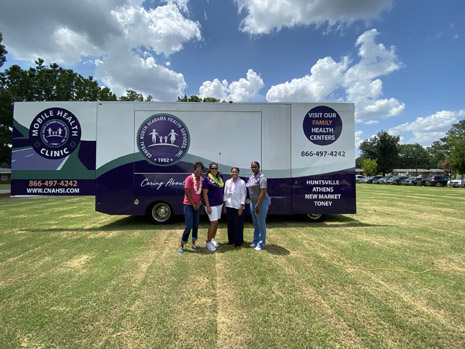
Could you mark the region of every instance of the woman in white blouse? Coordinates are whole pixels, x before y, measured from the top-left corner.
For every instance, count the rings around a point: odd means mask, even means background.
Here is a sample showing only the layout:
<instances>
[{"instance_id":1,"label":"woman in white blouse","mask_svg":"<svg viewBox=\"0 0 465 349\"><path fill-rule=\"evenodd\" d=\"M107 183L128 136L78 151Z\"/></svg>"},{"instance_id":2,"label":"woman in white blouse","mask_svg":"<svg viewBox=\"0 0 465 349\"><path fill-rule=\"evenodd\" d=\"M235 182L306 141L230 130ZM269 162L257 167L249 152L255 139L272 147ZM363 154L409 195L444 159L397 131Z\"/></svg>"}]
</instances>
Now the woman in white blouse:
<instances>
[{"instance_id":1,"label":"woman in white blouse","mask_svg":"<svg viewBox=\"0 0 465 349\"><path fill-rule=\"evenodd\" d=\"M228 234L228 243L239 247L243 242L244 216L244 211L246 196L247 194L245 182L239 178L239 168L233 167L231 170L231 179L227 180L224 187L224 199L226 210Z\"/></svg>"}]
</instances>

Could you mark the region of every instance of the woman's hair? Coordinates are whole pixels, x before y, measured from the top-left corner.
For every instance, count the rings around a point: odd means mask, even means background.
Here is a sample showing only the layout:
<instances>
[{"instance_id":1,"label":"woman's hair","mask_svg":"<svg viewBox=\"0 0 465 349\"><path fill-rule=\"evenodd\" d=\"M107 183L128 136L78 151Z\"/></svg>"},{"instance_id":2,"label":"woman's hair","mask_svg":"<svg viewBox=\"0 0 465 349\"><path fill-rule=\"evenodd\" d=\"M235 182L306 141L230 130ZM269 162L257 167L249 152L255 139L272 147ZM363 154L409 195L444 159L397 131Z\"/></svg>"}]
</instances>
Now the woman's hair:
<instances>
[{"instance_id":1,"label":"woman's hair","mask_svg":"<svg viewBox=\"0 0 465 349\"><path fill-rule=\"evenodd\" d=\"M240 173L240 171L238 167L232 167L231 169L231 173L233 170L237 170L238 173Z\"/></svg>"},{"instance_id":2,"label":"woman's hair","mask_svg":"<svg viewBox=\"0 0 465 349\"><path fill-rule=\"evenodd\" d=\"M213 162L209 164L209 169L207 173L207 176L210 172L211 174L211 168L213 165L217 165L216 166L218 169L218 171L216 177L220 177L220 175L218 164L214 162Z\"/></svg>"},{"instance_id":3,"label":"woman's hair","mask_svg":"<svg viewBox=\"0 0 465 349\"><path fill-rule=\"evenodd\" d=\"M194 170L194 172L197 168L201 168L203 172L204 168L204 166L202 162L200 161L198 161L193 164Z\"/></svg>"},{"instance_id":4,"label":"woman's hair","mask_svg":"<svg viewBox=\"0 0 465 349\"><path fill-rule=\"evenodd\" d=\"M255 161L253 161L252 164L256 164L258 167L259 169L260 167L260 166L259 162Z\"/></svg>"}]
</instances>

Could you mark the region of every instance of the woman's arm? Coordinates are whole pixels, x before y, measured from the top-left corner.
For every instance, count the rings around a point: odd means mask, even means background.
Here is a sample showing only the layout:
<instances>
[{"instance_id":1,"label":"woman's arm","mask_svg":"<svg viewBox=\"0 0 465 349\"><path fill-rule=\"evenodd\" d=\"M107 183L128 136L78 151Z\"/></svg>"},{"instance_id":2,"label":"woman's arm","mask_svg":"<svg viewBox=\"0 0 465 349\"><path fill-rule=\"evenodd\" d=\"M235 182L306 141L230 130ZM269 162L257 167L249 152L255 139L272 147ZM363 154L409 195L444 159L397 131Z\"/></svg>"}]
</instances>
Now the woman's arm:
<instances>
[{"instance_id":1,"label":"woman's arm","mask_svg":"<svg viewBox=\"0 0 465 349\"><path fill-rule=\"evenodd\" d=\"M211 214L211 209L208 198L208 189L203 189L202 191L204 202L207 208L207 213L210 214Z\"/></svg>"},{"instance_id":2,"label":"woman's arm","mask_svg":"<svg viewBox=\"0 0 465 349\"><path fill-rule=\"evenodd\" d=\"M245 183L242 179L240 182L239 188L240 190L240 201L242 206L245 206L246 199L247 195L247 191Z\"/></svg>"},{"instance_id":3,"label":"woman's arm","mask_svg":"<svg viewBox=\"0 0 465 349\"><path fill-rule=\"evenodd\" d=\"M255 207L255 210L256 214L259 214L260 210L260 206L263 201L266 194L267 188L261 188L260 191L259 198Z\"/></svg>"},{"instance_id":4,"label":"woman's arm","mask_svg":"<svg viewBox=\"0 0 465 349\"><path fill-rule=\"evenodd\" d=\"M240 180L239 185L239 189L240 203L241 203L240 207L238 211L238 216L240 216L243 214L243 210L245 206L245 203L247 194L247 190L245 184L246 183L242 180Z\"/></svg>"},{"instance_id":5,"label":"woman's arm","mask_svg":"<svg viewBox=\"0 0 465 349\"><path fill-rule=\"evenodd\" d=\"M201 205L196 205L193 200L190 194L190 192L189 188L185 188L185 194L188 200L196 211L200 206Z\"/></svg>"}]
</instances>

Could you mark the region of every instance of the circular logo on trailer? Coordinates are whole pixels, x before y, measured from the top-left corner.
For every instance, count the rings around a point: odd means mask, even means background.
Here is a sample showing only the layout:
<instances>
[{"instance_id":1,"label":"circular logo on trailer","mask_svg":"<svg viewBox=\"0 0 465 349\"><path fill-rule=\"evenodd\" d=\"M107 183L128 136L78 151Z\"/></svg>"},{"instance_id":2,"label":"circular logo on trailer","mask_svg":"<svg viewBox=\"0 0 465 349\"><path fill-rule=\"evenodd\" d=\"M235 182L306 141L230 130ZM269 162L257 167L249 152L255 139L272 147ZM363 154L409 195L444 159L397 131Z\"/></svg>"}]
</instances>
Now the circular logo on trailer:
<instances>
[{"instance_id":1,"label":"circular logo on trailer","mask_svg":"<svg viewBox=\"0 0 465 349\"><path fill-rule=\"evenodd\" d=\"M79 122L75 115L66 109L60 108L48 108L37 115L32 122L29 129L29 138L33 148L39 155L48 159L59 159L69 155L78 147L81 137L81 127Z\"/></svg>"},{"instance_id":2,"label":"circular logo on trailer","mask_svg":"<svg viewBox=\"0 0 465 349\"><path fill-rule=\"evenodd\" d=\"M187 127L180 119L173 115L165 113L153 115L145 120L140 127L137 134L137 141L138 149L148 161L158 166L168 166L174 164L182 159L186 155L190 145L190 136Z\"/></svg>"},{"instance_id":3,"label":"circular logo on trailer","mask_svg":"<svg viewBox=\"0 0 465 349\"><path fill-rule=\"evenodd\" d=\"M303 129L306 136L311 142L317 145L329 145L336 141L339 137L342 131L342 120L338 113L333 109L327 106L320 106L313 108L305 115L303 123Z\"/></svg>"}]
</instances>

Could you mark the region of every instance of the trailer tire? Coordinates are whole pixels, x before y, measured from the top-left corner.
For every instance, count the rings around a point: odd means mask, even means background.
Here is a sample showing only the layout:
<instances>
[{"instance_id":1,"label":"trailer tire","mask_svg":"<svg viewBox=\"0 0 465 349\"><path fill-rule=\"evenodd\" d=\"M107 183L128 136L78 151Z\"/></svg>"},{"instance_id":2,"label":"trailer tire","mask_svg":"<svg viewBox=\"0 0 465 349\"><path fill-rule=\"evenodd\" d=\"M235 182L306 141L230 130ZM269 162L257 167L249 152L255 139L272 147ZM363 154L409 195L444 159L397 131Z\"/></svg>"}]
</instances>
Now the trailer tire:
<instances>
[{"instance_id":1,"label":"trailer tire","mask_svg":"<svg viewBox=\"0 0 465 349\"><path fill-rule=\"evenodd\" d=\"M322 214L309 214L311 213L307 214L308 219L313 222L320 222L323 218L324 215Z\"/></svg>"},{"instance_id":2,"label":"trailer tire","mask_svg":"<svg viewBox=\"0 0 465 349\"><path fill-rule=\"evenodd\" d=\"M159 224L166 224L170 222L172 220L173 216L173 211L170 205L164 202L156 202L150 206L147 213L152 223Z\"/></svg>"}]
</instances>

